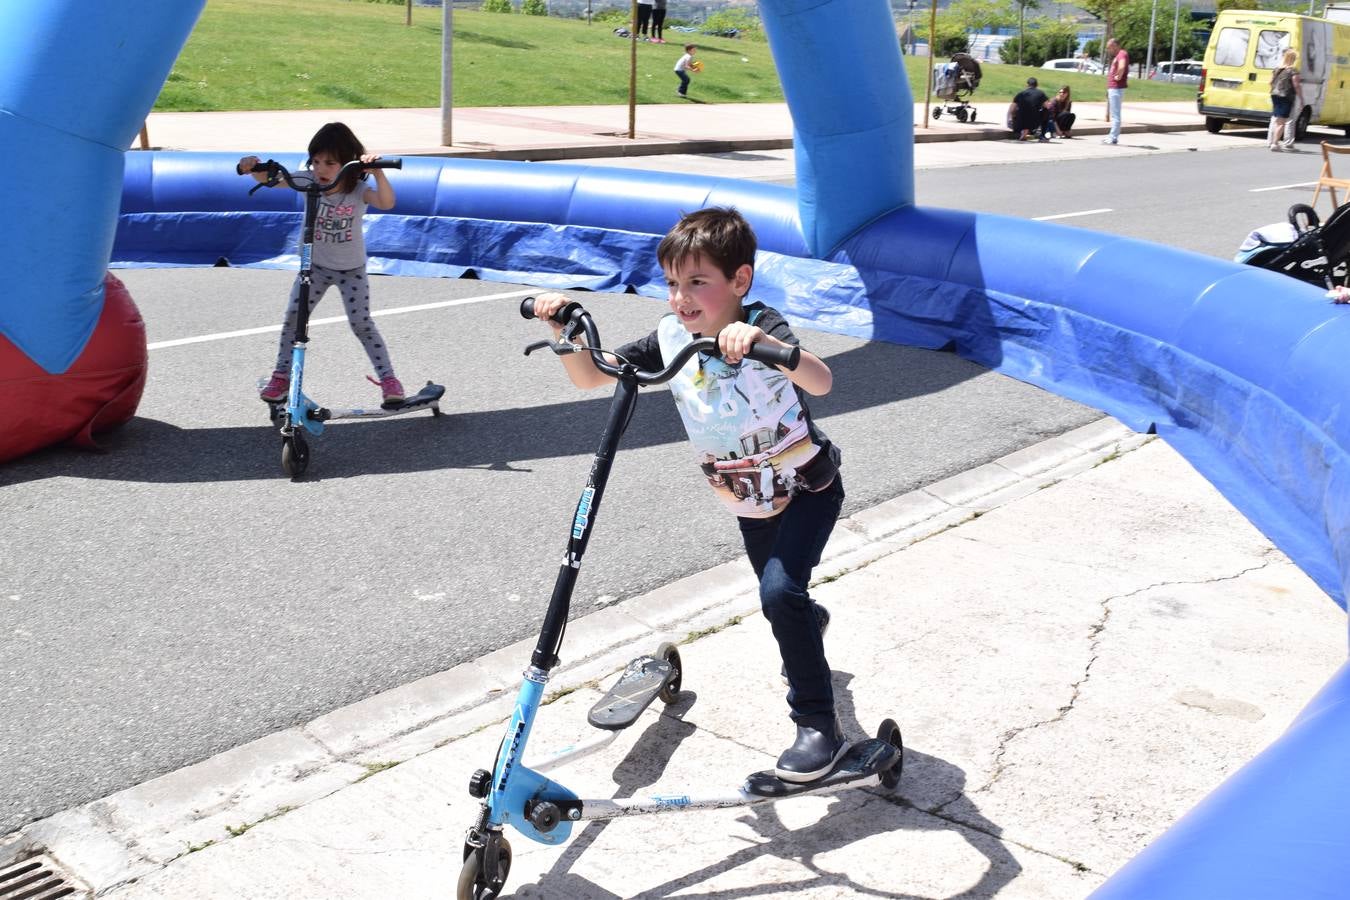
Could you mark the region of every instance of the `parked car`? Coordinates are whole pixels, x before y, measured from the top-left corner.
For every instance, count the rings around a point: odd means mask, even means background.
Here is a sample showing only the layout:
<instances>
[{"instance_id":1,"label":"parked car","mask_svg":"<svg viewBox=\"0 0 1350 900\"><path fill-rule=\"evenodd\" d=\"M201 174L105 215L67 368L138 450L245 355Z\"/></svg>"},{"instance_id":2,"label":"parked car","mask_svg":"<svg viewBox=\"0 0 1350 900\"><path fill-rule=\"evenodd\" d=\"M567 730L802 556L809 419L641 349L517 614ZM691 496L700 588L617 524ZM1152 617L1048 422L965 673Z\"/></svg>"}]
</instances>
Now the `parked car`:
<instances>
[{"instance_id":1,"label":"parked car","mask_svg":"<svg viewBox=\"0 0 1350 900\"><path fill-rule=\"evenodd\" d=\"M1105 71L1100 62L1094 59L1086 58L1063 58L1049 60L1040 67L1047 70L1069 71L1100 75Z\"/></svg>"},{"instance_id":2,"label":"parked car","mask_svg":"<svg viewBox=\"0 0 1350 900\"><path fill-rule=\"evenodd\" d=\"M1149 75L1149 80L1186 84L1200 84L1203 70L1203 63L1194 60L1172 62L1161 62L1157 64Z\"/></svg>"}]
</instances>

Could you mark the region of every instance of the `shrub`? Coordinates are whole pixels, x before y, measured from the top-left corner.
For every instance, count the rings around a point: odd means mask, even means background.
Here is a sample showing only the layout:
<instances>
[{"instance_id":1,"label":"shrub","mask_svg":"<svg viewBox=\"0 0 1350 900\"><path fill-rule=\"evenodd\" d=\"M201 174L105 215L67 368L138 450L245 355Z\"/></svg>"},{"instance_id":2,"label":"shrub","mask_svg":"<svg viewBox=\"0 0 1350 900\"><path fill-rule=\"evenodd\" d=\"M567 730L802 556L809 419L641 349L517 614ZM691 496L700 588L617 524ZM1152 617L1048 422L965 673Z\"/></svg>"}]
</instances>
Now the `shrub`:
<instances>
[{"instance_id":1,"label":"shrub","mask_svg":"<svg viewBox=\"0 0 1350 900\"><path fill-rule=\"evenodd\" d=\"M521 13L525 15L538 16L548 16L547 0L524 0L521 9Z\"/></svg>"},{"instance_id":2,"label":"shrub","mask_svg":"<svg viewBox=\"0 0 1350 900\"><path fill-rule=\"evenodd\" d=\"M729 9L713 13L707 16L700 28L700 33L716 36L741 37L758 37L762 36L759 20L743 9Z\"/></svg>"},{"instance_id":3,"label":"shrub","mask_svg":"<svg viewBox=\"0 0 1350 900\"><path fill-rule=\"evenodd\" d=\"M485 12L510 13L515 12L509 0L484 0L481 10Z\"/></svg>"}]
</instances>

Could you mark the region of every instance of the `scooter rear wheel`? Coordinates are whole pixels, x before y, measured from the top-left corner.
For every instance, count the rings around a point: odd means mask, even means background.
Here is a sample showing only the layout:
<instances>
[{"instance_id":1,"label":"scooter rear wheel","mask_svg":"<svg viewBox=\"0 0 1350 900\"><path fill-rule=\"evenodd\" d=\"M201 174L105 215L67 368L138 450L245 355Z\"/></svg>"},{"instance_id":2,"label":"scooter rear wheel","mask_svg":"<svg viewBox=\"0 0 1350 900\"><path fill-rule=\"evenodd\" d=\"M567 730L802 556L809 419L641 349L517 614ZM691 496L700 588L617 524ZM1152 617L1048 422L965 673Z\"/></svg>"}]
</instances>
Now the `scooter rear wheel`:
<instances>
[{"instance_id":1,"label":"scooter rear wheel","mask_svg":"<svg viewBox=\"0 0 1350 900\"><path fill-rule=\"evenodd\" d=\"M678 650L672 643L664 642L657 648L656 657L669 663L672 668L672 674L670 679L657 696L665 705L671 705L678 701L682 683L682 661Z\"/></svg>"},{"instance_id":2,"label":"scooter rear wheel","mask_svg":"<svg viewBox=\"0 0 1350 900\"><path fill-rule=\"evenodd\" d=\"M895 721L889 718L884 720L878 728L877 738L890 744L898 749L901 755L890 769L881 774L881 783L884 788L891 790L897 786L901 776L903 764L903 746L901 734L899 727Z\"/></svg>"},{"instance_id":3,"label":"scooter rear wheel","mask_svg":"<svg viewBox=\"0 0 1350 900\"><path fill-rule=\"evenodd\" d=\"M512 858L512 852L509 843L504 836L497 840L498 856L497 877L489 883L480 873L481 865L481 850L466 847L466 855L457 884L456 900L493 900L498 897L506 882L508 876Z\"/></svg>"}]
</instances>

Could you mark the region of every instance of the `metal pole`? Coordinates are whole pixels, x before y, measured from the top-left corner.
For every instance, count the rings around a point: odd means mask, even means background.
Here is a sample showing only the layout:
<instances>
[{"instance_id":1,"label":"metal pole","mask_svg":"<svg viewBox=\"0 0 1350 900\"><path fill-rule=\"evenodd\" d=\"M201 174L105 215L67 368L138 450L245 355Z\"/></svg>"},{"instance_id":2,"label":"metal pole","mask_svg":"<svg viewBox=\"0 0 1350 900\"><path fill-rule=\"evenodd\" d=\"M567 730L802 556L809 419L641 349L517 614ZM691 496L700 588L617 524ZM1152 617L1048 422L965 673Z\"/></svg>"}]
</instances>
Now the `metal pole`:
<instances>
[{"instance_id":1,"label":"metal pole","mask_svg":"<svg viewBox=\"0 0 1350 900\"><path fill-rule=\"evenodd\" d=\"M628 138L635 139L636 103L637 9L637 1L633 0L630 13L630 48L629 113Z\"/></svg>"},{"instance_id":2,"label":"metal pole","mask_svg":"<svg viewBox=\"0 0 1350 900\"><path fill-rule=\"evenodd\" d=\"M405 26L411 26L412 22L412 12L413 0L407 0L406 7Z\"/></svg>"},{"instance_id":3,"label":"metal pole","mask_svg":"<svg viewBox=\"0 0 1350 900\"><path fill-rule=\"evenodd\" d=\"M1175 79L1175 68L1180 8L1180 0L1176 0L1174 19L1174 26L1171 45L1171 55L1170 60L1171 64L1168 78L1169 82Z\"/></svg>"},{"instance_id":4,"label":"metal pole","mask_svg":"<svg viewBox=\"0 0 1350 900\"><path fill-rule=\"evenodd\" d=\"M1024 31L1024 15L1026 0L1019 0L1019 32L1018 55L1017 65L1022 65L1023 61Z\"/></svg>"},{"instance_id":5,"label":"metal pole","mask_svg":"<svg viewBox=\"0 0 1350 900\"><path fill-rule=\"evenodd\" d=\"M441 90L441 144L448 147L453 145L452 134L453 85L452 67L453 13L453 0L442 0L443 13L442 20L442 67Z\"/></svg>"},{"instance_id":6,"label":"metal pole","mask_svg":"<svg viewBox=\"0 0 1350 900\"><path fill-rule=\"evenodd\" d=\"M1157 8L1157 4L1158 0L1153 0L1150 20L1150 24L1144 76L1146 80L1149 76L1153 67L1153 48L1155 37L1155 31Z\"/></svg>"},{"instance_id":7,"label":"metal pole","mask_svg":"<svg viewBox=\"0 0 1350 900\"><path fill-rule=\"evenodd\" d=\"M927 85L923 120L925 129L930 127L930 106L933 84L933 63L936 57L935 49L936 33L937 0L932 0L930 16L930 28L928 45L929 51L927 69Z\"/></svg>"}]
</instances>

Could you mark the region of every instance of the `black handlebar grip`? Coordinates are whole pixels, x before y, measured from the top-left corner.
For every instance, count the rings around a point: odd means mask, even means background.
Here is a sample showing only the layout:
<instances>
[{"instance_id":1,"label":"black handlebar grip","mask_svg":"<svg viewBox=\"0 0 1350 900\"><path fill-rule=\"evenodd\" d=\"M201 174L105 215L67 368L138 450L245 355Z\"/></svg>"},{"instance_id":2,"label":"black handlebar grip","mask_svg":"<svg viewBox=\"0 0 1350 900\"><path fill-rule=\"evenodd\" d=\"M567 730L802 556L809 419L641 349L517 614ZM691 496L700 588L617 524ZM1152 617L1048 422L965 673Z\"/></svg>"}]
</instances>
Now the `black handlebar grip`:
<instances>
[{"instance_id":1,"label":"black handlebar grip","mask_svg":"<svg viewBox=\"0 0 1350 900\"><path fill-rule=\"evenodd\" d=\"M770 365L783 367L790 371L796 369L800 361L801 349L796 346L777 346L757 342L751 346L750 352L745 355L751 359Z\"/></svg>"},{"instance_id":2,"label":"black handlebar grip","mask_svg":"<svg viewBox=\"0 0 1350 900\"><path fill-rule=\"evenodd\" d=\"M552 321L565 326L571 319L580 314L584 314L584 308L578 302L568 302L550 317ZM528 319L537 318L534 308L535 297L531 296L523 299L520 306L520 312L523 318Z\"/></svg>"},{"instance_id":3,"label":"black handlebar grip","mask_svg":"<svg viewBox=\"0 0 1350 900\"><path fill-rule=\"evenodd\" d=\"M402 158L393 158L391 159L382 159L369 163L365 164L364 168L377 168L402 169Z\"/></svg>"}]
</instances>

